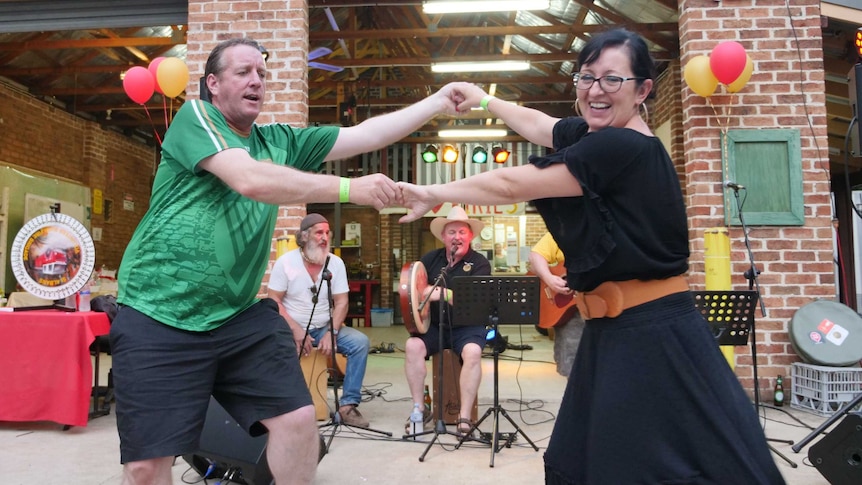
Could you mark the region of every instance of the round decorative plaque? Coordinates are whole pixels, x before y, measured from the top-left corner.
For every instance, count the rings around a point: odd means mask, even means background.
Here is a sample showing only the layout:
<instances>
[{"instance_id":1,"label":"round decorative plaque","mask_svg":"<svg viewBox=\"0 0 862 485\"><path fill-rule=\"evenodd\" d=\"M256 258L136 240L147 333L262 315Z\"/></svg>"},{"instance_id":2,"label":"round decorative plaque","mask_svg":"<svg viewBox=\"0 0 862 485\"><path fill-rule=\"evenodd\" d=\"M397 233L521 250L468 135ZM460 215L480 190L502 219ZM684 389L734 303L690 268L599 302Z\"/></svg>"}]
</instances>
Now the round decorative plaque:
<instances>
[{"instance_id":1,"label":"round decorative plaque","mask_svg":"<svg viewBox=\"0 0 862 485\"><path fill-rule=\"evenodd\" d=\"M81 289L91 277L95 264L95 251L93 241L88 231L79 221L68 215L57 213L48 213L36 217L27 222L16 235L10 251L12 271L21 287L35 296L51 300L59 300L73 295Z\"/></svg>"}]
</instances>

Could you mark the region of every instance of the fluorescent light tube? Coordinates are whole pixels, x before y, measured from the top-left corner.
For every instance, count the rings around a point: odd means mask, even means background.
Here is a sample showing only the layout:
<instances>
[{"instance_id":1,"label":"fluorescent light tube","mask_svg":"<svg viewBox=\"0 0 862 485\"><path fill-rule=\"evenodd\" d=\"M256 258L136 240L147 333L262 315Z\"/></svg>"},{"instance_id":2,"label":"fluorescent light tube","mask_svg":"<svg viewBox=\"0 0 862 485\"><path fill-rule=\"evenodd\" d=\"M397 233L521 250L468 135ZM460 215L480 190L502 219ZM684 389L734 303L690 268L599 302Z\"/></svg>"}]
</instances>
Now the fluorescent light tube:
<instances>
[{"instance_id":1,"label":"fluorescent light tube","mask_svg":"<svg viewBox=\"0 0 862 485\"><path fill-rule=\"evenodd\" d=\"M458 13L481 12L507 11L530 10L544 10L548 9L550 4L549 0L498 0L494 1L478 0L461 0L459 1L447 0L441 1L430 1L423 3L423 12L427 14Z\"/></svg>"},{"instance_id":2,"label":"fluorescent light tube","mask_svg":"<svg viewBox=\"0 0 862 485\"><path fill-rule=\"evenodd\" d=\"M437 135L442 138L501 138L507 136L508 132L506 129L456 129L440 130Z\"/></svg>"},{"instance_id":3,"label":"fluorescent light tube","mask_svg":"<svg viewBox=\"0 0 862 485\"><path fill-rule=\"evenodd\" d=\"M432 63L431 68L432 72L439 73L479 72L514 71L522 71L531 69L529 61L485 61L483 62L448 62Z\"/></svg>"}]
</instances>

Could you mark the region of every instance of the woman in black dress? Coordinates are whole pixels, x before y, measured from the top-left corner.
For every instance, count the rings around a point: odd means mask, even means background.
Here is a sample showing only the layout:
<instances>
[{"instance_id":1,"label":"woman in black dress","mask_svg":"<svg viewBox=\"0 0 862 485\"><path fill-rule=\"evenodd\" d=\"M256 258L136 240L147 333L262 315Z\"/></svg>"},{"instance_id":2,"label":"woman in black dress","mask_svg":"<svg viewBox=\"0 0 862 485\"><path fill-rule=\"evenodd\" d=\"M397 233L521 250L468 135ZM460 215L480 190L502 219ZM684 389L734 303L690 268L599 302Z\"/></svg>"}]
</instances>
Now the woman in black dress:
<instances>
[{"instance_id":1,"label":"woman in black dress","mask_svg":"<svg viewBox=\"0 0 862 485\"><path fill-rule=\"evenodd\" d=\"M686 280L689 236L684 202L677 173L660 140L654 136L641 113L655 83L654 63L642 38L621 28L593 36L580 53L575 81L579 116L560 119L494 98L468 82L456 87L463 99L459 111L481 105L533 143L554 148L554 155L532 158L527 165L491 171L447 184L422 186L400 183L405 205L414 211L401 221L415 220L442 201L476 204L499 204L532 200L564 254L568 285L576 294L586 326L545 458L547 484L779 484L784 482L770 454L755 411L694 304Z\"/></svg>"}]
</instances>

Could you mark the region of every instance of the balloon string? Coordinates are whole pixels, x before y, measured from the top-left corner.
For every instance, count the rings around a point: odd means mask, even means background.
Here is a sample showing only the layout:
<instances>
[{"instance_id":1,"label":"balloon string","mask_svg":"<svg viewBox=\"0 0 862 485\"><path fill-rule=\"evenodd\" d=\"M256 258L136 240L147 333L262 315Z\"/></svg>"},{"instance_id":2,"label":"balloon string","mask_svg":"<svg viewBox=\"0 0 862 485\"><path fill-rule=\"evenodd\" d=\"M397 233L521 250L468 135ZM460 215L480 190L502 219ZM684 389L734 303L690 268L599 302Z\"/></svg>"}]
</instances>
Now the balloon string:
<instances>
[{"instance_id":1,"label":"balloon string","mask_svg":"<svg viewBox=\"0 0 862 485\"><path fill-rule=\"evenodd\" d=\"M144 103L143 105L144 109L153 129L155 135L160 146L161 144L162 146L162 141L156 129L155 128L153 120L147 107Z\"/></svg>"},{"instance_id":2,"label":"balloon string","mask_svg":"<svg viewBox=\"0 0 862 485\"><path fill-rule=\"evenodd\" d=\"M168 118L167 104L166 97L162 95L163 103L163 110L165 121L165 127L167 131L167 129L169 125Z\"/></svg>"},{"instance_id":3,"label":"balloon string","mask_svg":"<svg viewBox=\"0 0 862 485\"><path fill-rule=\"evenodd\" d=\"M712 109L717 123L718 123L721 135L721 160L722 180L727 179L728 178L727 155L727 134L726 123L722 123L721 117L712 101L712 97L707 97L706 99L709 105ZM725 110L727 111L726 119L729 124L729 110Z\"/></svg>"}]
</instances>

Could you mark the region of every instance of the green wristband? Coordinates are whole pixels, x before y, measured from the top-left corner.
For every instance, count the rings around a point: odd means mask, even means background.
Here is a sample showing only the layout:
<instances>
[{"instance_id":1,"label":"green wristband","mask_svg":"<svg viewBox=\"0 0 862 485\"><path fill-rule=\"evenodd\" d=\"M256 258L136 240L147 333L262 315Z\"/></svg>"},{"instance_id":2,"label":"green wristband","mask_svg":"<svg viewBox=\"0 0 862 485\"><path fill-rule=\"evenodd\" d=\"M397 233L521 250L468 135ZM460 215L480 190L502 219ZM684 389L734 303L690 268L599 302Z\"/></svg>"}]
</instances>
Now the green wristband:
<instances>
[{"instance_id":1,"label":"green wristband","mask_svg":"<svg viewBox=\"0 0 862 485\"><path fill-rule=\"evenodd\" d=\"M488 110L488 105L491 100L495 98L495 96L489 94L484 97L483 98L480 102L480 107L485 110Z\"/></svg>"},{"instance_id":2,"label":"green wristband","mask_svg":"<svg viewBox=\"0 0 862 485\"><path fill-rule=\"evenodd\" d=\"M349 201L350 183L350 179L345 177L340 177L339 200L340 203L348 203Z\"/></svg>"}]
</instances>

